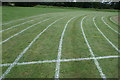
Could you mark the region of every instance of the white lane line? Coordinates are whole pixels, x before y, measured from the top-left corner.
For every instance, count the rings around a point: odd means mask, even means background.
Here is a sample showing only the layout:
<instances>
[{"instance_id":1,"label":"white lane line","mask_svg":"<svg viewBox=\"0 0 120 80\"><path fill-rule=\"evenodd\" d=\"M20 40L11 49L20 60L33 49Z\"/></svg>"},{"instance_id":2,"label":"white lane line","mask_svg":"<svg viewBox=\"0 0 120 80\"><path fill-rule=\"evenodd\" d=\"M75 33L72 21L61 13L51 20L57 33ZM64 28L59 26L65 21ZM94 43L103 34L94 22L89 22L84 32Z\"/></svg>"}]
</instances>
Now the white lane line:
<instances>
[{"instance_id":1,"label":"white lane line","mask_svg":"<svg viewBox=\"0 0 120 80\"><path fill-rule=\"evenodd\" d=\"M28 17L16 20L5 23L1 24L0 26L10 24L18 21L25 20L31 18L38 17L39 16L48 15L46 14L40 14L42 15L32 16Z\"/></svg>"},{"instance_id":2,"label":"white lane line","mask_svg":"<svg viewBox=\"0 0 120 80\"><path fill-rule=\"evenodd\" d=\"M60 65L60 61L62 48L62 44L64 35L67 27L70 21L74 19L76 17L74 17L69 20L68 21L65 25L64 29L61 36L59 44L58 53L56 66L55 73L55 79L58 79L59 77Z\"/></svg>"},{"instance_id":3,"label":"white lane line","mask_svg":"<svg viewBox=\"0 0 120 80\"><path fill-rule=\"evenodd\" d=\"M110 44L111 44L113 48L115 48L119 53L120 51L119 49L118 51L118 48L107 38L97 26L95 22L95 16L93 19L94 24L97 29L102 35L109 43Z\"/></svg>"},{"instance_id":4,"label":"white lane line","mask_svg":"<svg viewBox=\"0 0 120 80\"><path fill-rule=\"evenodd\" d=\"M112 18L113 17L110 17L110 21L117 25L119 25L113 21Z\"/></svg>"},{"instance_id":5,"label":"white lane line","mask_svg":"<svg viewBox=\"0 0 120 80\"><path fill-rule=\"evenodd\" d=\"M16 65L25 65L32 64L45 63L50 63L57 62L57 60L45 60L43 61L34 61L28 62L16 63ZM91 60L95 58L92 57L88 57L90 58L83 58L69 59L61 59L60 62L65 62L74 61L78 61L87 60ZM95 57L97 59L105 59L116 58L120 57L120 56L114 55L116 56L107 56ZM9 66L13 63L8 63L6 64L0 64L0 67Z\"/></svg>"},{"instance_id":6,"label":"white lane line","mask_svg":"<svg viewBox=\"0 0 120 80\"><path fill-rule=\"evenodd\" d=\"M91 55L94 59L94 62L102 78L106 80L106 77L102 70L102 68L101 68L99 63L95 57L95 56L89 43L85 34L83 27L82 27L84 19L88 16L85 16L81 21L81 28L83 36L88 47Z\"/></svg>"},{"instance_id":7,"label":"white lane line","mask_svg":"<svg viewBox=\"0 0 120 80\"><path fill-rule=\"evenodd\" d=\"M36 36L33 40L23 51L23 52L20 53L20 54L15 60L7 69L4 73L3 75L2 73L2 77L1 75L0 80L2 80L4 77L5 79L5 77L15 65L26 52L32 45L40 36L44 33L47 29L58 21L64 18L59 18L61 19L58 19L49 25L41 32Z\"/></svg>"},{"instance_id":8,"label":"white lane line","mask_svg":"<svg viewBox=\"0 0 120 80\"><path fill-rule=\"evenodd\" d=\"M120 35L120 33L119 32L115 30L104 21L104 17L101 18L101 19L104 23L106 25L112 30L116 33Z\"/></svg>"},{"instance_id":9,"label":"white lane line","mask_svg":"<svg viewBox=\"0 0 120 80\"><path fill-rule=\"evenodd\" d=\"M83 58L71 59L63 59L59 61L63 62L76 61L86 60L90 60L94 59L92 60L97 59L107 59L112 58L116 58L120 57L120 56L105 56L101 57L97 57L93 58L95 57Z\"/></svg>"},{"instance_id":10,"label":"white lane line","mask_svg":"<svg viewBox=\"0 0 120 80\"><path fill-rule=\"evenodd\" d=\"M23 23L21 23L19 24L8 28L0 31L0 33L8 30L16 27L20 26L24 24L29 23L35 20L31 20Z\"/></svg>"},{"instance_id":11,"label":"white lane line","mask_svg":"<svg viewBox=\"0 0 120 80\"><path fill-rule=\"evenodd\" d=\"M1 42L0 43L1 44L6 42L12 38L20 34L21 33L22 33L27 30L35 26L36 25L37 25L50 19L52 19L50 18L48 19L46 19L37 23L30 26L24 29L17 33L13 35Z\"/></svg>"}]
</instances>

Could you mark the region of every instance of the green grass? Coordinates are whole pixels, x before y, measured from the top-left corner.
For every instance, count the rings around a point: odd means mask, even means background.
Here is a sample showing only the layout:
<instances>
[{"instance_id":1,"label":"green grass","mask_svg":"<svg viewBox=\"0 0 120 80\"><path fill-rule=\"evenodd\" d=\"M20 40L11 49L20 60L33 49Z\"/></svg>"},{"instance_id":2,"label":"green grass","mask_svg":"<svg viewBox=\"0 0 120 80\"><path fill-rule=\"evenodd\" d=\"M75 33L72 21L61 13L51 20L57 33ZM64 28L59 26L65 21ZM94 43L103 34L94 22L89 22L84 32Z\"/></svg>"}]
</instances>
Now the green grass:
<instances>
[{"instance_id":1,"label":"green grass","mask_svg":"<svg viewBox=\"0 0 120 80\"><path fill-rule=\"evenodd\" d=\"M96 28L92 20L94 16L96 16L96 20L95 21L97 25L100 29L105 35L114 45L118 47L118 34L114 32L109 28L102 22L101 18L102 16L106 17L104 19L113 29L118 30L118 26L110 21L109 18L111 15L112 17L117 16L118 12L105 11L101 10L97 11L92 9L81 9L77 8L71 9L73 8L67 8L45 7L46 8L42 7L37 6L39 7L3 7L3 21L4 23L22 18L43 14L48 14L43 16L19 21L6 25L2 26L3 30L15 25L31 20L35 20L34 21L20 26L15 28L10 29L6 31L2 32L2 35L3 41L22 30L27 28L32 25L45 19L52 18L49 20L34 26L27 30L12 38L6 42L2 44L2 63L4 64L8 63L12 63L17 57L30 43L34 38L50 24L56 20L60 18L64 17L64 19L62 19L57 22L49 27L33 44L25 53L22 57L18 62L20 63L25 62L38 61L51 60L55 60L57 59L59 43L60 41L61 35L66 24L72 17L77 16L77 17L70 22L67 27L63 38L62 51L61 55L61 59L68 59L87 58L92 57L90 53L87 45L84 39L81 28L80 24L83 17L87 15L87 17L83 22L83 28L86 36L96 58L97 57L117 55L118 55L118 53L107 41L100 33ZM94 62L94 60L80 60L82 61L61 62L60 69L60 78L101 78L100 74ZM52 63L43 63L24 65L16 65L12 68L10 72L6 77L9 78L54 78L56 66L56 62ZM107 78L118 78L118 62L117 58L113 58L109 59L106 59L98 60L99 64ZM8 66L4 67L2 67L3 74L8 67Z\"/></svg>"},{"instance_id":2,"label":"green grass","mask_svg":"<svg viewBox=\"0 0 120 80\"><path fill-rule=\"evenodd\" d=\"M72 7L67 7L59 6L61 7L56 6L52 6L44 5L38 5L34 7L39 8L53 8L62 9L60 8L65 9L70 9L79 10L83 10L92 11L90 10L94 11L98 11L109 12L118 12L120 10L110 9L103 9L91 8L84 8Z\"/></svg>"}]
</instances>

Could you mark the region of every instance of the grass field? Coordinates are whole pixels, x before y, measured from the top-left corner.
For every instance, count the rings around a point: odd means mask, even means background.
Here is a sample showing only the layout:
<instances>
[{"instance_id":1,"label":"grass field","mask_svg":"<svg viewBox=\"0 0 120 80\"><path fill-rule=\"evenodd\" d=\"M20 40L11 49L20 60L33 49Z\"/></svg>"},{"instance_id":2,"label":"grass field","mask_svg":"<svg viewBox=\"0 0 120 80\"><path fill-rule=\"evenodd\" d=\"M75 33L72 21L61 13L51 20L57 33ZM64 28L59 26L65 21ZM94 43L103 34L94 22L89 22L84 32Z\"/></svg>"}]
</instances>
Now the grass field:
<instances>
[{"instance_id":1,"label":"grass field","mask_svg":"<svg viewBox=\"0 0 120 80\"><path fill-rule=\"evenodd\" d=\"M118 49L118 37L120 34L118 31L118 25L115 17L118 16L118 12L105 11L101 11L78 9L55 8L40 8L36 7L32 8L28 7L3 7L3 22L2 29L0 32L1 35L2 33L2 40L0 43L1 46L2 44L2 64L0 64L0 66L2 69L3 76L2 74L1 78L118 78L118 53L120 52Z\"/></svg>"}]
</instances>

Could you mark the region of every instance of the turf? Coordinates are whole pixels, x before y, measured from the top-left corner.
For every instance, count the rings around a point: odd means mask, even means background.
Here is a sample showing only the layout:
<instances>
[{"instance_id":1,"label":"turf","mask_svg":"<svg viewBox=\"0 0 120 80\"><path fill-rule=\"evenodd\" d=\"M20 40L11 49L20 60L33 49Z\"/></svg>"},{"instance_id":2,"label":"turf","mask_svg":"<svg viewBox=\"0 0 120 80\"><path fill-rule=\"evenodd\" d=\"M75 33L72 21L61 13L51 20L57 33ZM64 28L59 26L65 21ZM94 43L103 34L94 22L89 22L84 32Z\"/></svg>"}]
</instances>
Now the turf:
<instances>
[{"instance_id":1,"label":"turf","mask_svg":"<svg viewBox=\"0 0 120 80\"><path fill-rule=\"evenodd\" d=\"M14 35L15 35L15 36L2 44L2 64L11 63L15 62L14 61L33 40L34 38L48 26L53 22L63 17L65 17L64 18L51 25L30 47L20 59L18 62L20 63L25 62L39 61L52 60L57 60L58 53L58 49L61 36L67 22L72 18L76 16L72 21L68 23L65 33L63 36L63 41L61 49L61 60L66 59L70 59L87 58L92 57L87 44L86 44L81 28L81 21L83 17L87 16L84 20L82 25L87 39L95 56L96 57L109 56L118 55L118 53L112 46L101 34L97 29L94 24L93 21L93 17L96 17L95 22L96 23L98 27L111 42L117 47L118 47L118 37L119 35L106 26L101 19L104 15L104 19L107 24L108 24L114 29L118 32L118 26L111 21L110 17L118 16L118 13L116 12L105 11L103 10L96 11L92 9L79 9L73 8L75 9L67 8L52 8L32 7L3 7L3 21L4 25L2 26L3 30L7 29L13 26L23 23L27 21L33 20L35 21L30 22L2 32L2 41L3 41ZM56 63L58 62L51 62L46 63L37 63L33 64L15 65L11 70L5 77L8 78L53 78L55 77L56 67ZM71 61L66 62L62 61L60 65L60 78L101 78L100 74L95 64L93 59L89 60ZM118 78L118 60L119 59L115 58L108 59L98 59L99 65L106 76L106 78ZM29 16L36 16L36 17L31 18L14 22L14 21L23 18L31 17ZM28 29L27 28L41 21L46 20L46 19L50 19L46 21L36 25ZM3 73L6 71L9 66L3 66ZM11 21L13 21L13 22L9 24L4 24ZM25 29L27 29L21 33L17 33L21 31ZM36 15L41 15L43 16L38 16Z\"/></svg>"}]
</instances>

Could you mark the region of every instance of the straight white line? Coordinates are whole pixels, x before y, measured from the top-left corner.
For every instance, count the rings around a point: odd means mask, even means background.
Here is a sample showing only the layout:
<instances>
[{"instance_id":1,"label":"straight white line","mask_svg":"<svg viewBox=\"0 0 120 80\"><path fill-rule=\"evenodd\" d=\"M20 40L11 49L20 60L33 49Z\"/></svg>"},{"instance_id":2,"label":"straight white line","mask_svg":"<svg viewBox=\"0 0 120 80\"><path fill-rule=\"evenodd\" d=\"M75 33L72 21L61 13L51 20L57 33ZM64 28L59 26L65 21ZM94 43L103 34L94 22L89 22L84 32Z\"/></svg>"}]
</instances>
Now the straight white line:
<instances>
[{"instance_id":1,"label":"straight white line","mask_svg":"<svg viewBox=\"0 0 120 80\"><path fill-rule=\"evenodd\" d=\"M50 63L57 62L57 60L46 60L44 61L36 61L28 62L16 63L16 65L25 65L32 64L45 63ZM79 61L86 60L90 60L95 59L92 57L88 57L90 58L83 58L69 59L61 59L60 62L64 62L75 61ZM116 56L106 56L98 57L94 57L97 59L105 59L116 58L120 57L120 56L114 55ZM6 64L0 64L0 67L9 66L13 63L8 63Z\"/></svg>"},{"instance_id":2,"label":"straight white line","mask_svg":"<svg viewBox=\"0 0 120 80\"><path fill-rule=\"evenodd\" d=\"M18 21L25 20L31 18L38 17L39 16L48 15L46 14L40 14L42 15L32 16L28 17L16 20L5 23L1 24L0 26L3 25L5 25L13 23Z\"/></svg>"},{"instance_id":3,"label":"straight white line","mask_svg":"<svg viewBox=\"0 0 120 80\"><path fill-rule=\"evenodd\" d=\"M95 16L93 19L94 24L97 29L102 35L109 43L110 44L111 44L113 48L115 48L119 53L120 51L119 49L118 51L118 48L107 38L97 26L95 22Z\"/></svg>"},{"instance_id":4,"label":"straight white line","mask_svg":"<svg viewBox=\"0 0 120 80\"><path fill-rule=\"evenodd\" d=\"M120 35L120 33L119 32L115 30L104 21L104 17L101 18L101 19L104 23L106 25L112 30L118 34Z\"/></svg>"},{"instance_id":5,"label":"straight white line","mask_svg":"<svg viewBox=\"0 0 120 80\"><path fill-rule=\"evenodd\" d=\"M114 24L119 25L113 21L111 16L110 19Z\"/></svg>"},{"instance_id":6,"label":"straight white line","mask_svg":"<svg viewBox=\"0 0 120 80\"><path fill-rule=\"evenodd\" d=\"M5 77L15 65L19 60L26 52L32 45L40 36L44 33L47 29L58 21L64 18L59 18L61 19L58 19L49 25L41 32L36 36L33 40L23 51L23 52L20 53L20 54L15 60L8 68L0 78L0 80L2 80L4 77L5 79Z\"/></svg>"},{"instance_id":7,"label":"straight white line","mask_svg":"<svg viewBox=\"0 0 120 80\"><path fill-rule=\"evenodd\" d=\"M51 18L47 19L46 19L37 23L30 26L26 28L15 34L11 36L5 40L1 42L0 43L1 44L6 42L12 38L20 34L21 33L22 33L27 30L35 26L36 25L37 25L50 19Z\"/></svg>"},{"instance_id":8,"label":"straight white line","mask_svg":"<svg viewBox=\"0 0 120 80\"><path fill-rule=\"evenodd\" d=\"M102 70L102 69L99 64L99 63L95 57L94 52L93 54L92 48L91 48L86 36L84 32L84 30L82 26L83 22L83 20L88 16L85 16L81 21L81 27L83 36L88 47L91 55L94 59L94 62L102 78L106 80L106 77Z\"/></svg>"},{"instance_id":9,"label":"straight white line","mask_svg":"<svg viewBox=\"0 0 120 80\"><path fill-rule=\"evenodd\" d=\"M62 48L62 44L64 35L65 32L69 22L73 19L76 17L74 17L69 20L68 21L65 26L60 39L58 51L57 61L56 66L55 75L55 79L58 79L59 77L60 65L60 61Z\"/></svg>"},{"instance_id":10,"label":"straight white line","mask_svg":"<svg viewBox=\"0 0 120 80\"><path fill-rule=\"evenodd\" d=\"M21 23L19 24L6 29L0 31L0 33L8 30L16 27L20 26L24 24L29 23L35 20L31 20L23 23Z\"/></svg>"},{"instance_id":11,"label":"straight white line","mask_svg":"<svg viewBox=\"0 0 120 80\"><path fill-rule=\"evenodd\" d=\"M96 58L92 57L88 58L83 58L71 59L62 59L61 62L64 62L75 61L87 60L91 60L94 59L92 60L97 59L107 59L112 58L116 58L120 57L120 56L104 56L102 57L94 57Z\"/></svg>"}]
</instances>

